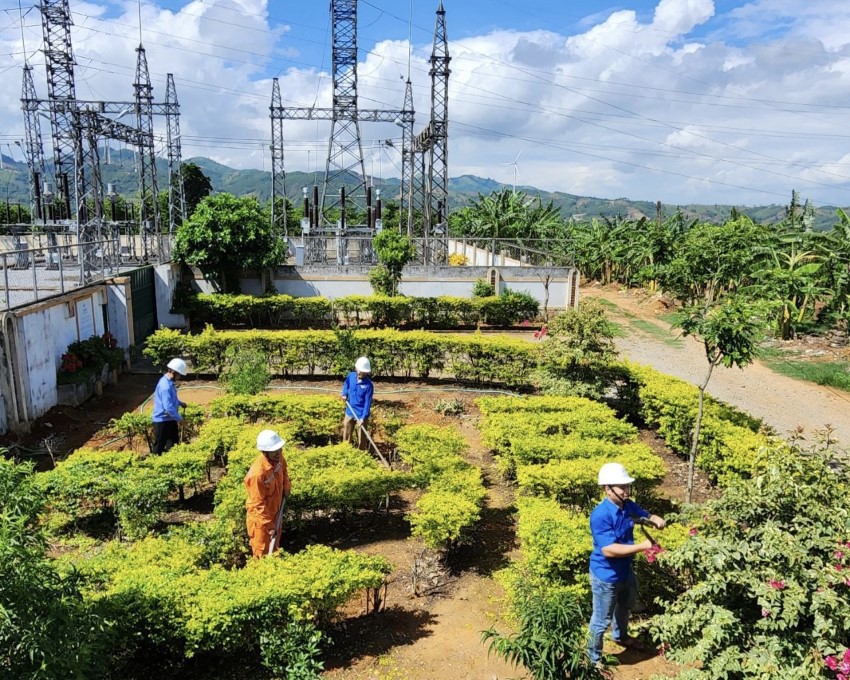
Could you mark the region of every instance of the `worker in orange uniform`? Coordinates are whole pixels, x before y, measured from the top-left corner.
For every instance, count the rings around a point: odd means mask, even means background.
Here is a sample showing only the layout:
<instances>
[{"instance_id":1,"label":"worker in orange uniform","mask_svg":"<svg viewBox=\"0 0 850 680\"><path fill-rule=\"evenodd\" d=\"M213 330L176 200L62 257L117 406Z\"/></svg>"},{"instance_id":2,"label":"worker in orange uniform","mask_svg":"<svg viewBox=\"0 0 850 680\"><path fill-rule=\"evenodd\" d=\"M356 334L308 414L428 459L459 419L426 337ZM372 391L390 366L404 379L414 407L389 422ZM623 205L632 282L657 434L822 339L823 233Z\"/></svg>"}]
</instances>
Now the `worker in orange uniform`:
<instances>
[{"instance_id":1,"label":"worker in orange uniform","mask_svg":"<svg viewBox=\"0 0 850 680\"><path fill-rule=\"evenodd\" d=\"M250 468L244 480L247 493L246 506L246 524L253 555L256 558L268 554L272 540L275 539L275 550L279 547L280 537L275 535L275 526L278 512L284 499L289 497L291 488L286 462L282 455L285 442L277 433L271 430L264 430L257 436L257 448L260 452Z\"/></svg>"}]
</instances>

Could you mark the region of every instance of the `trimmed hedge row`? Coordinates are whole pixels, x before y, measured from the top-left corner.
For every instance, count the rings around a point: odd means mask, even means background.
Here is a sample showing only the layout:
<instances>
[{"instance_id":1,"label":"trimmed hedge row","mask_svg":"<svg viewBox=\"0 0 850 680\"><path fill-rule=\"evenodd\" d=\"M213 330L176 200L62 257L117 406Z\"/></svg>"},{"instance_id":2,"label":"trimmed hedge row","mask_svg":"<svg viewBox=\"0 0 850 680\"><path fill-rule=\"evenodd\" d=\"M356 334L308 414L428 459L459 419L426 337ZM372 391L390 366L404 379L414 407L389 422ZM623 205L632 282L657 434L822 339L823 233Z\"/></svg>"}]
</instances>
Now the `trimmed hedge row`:
<instances>
[{"instance_id":1,"label":"trimmed hedge row","mask_svg":"<svg viewBox=\"0 0 850 680\"><path fill-rule=\"evenodd\" d=\"M484 397L476 401L482 416L480 427L482 442L497 454L499 471L507 477L513 477L519 464L548 461L552 458L587 458L593 450L600 451L601 455L616 457L621 450L616 445L634 442L637 437L637 428L619 418L609 406L581 397ZM582 450L583 442L588 441L588 454ZM614 445L600 448L600 441Z\"/></svg>"},{"instance_id":2,"label":"trimmed hedge row","mask_svg":"<svg viewBox=\"0 0 850 680\"><path fill-rule=\"evenodd\" d=\"M775 443L774 438L763 432L761 421L737 409L708 397L705 402L696 465L722 486L737 477L750 478L761 466L760 453ZM638 415L663 438L678 455L687 456L690 449L691 435L698 408L698 389L688 383L636 363L626 362L627 367L638 393Z\"/></svg>"},{"instance_id":3,"label":"trimmed hedge row","mask_svg":"<svg viewBox=\"0 0 850 680\"><path fill-rule=\"evenodd\" d=\"M115 645L113 657L117 659L140 648L154 649L162 657L189 658L200 652L231 653L257 649L262 636L281 629L292 620L325 620L355 593L366 588L379 588L392 568L383 557L362 555L321 546L311 546L294 555L279 553L272 558L252 561L243 569L229 570L216 565L205 569L204 547L179 535L170 538L151 537L130 545L112 542L100 553L90 558L77 560L75 565L85 582L84 597L100 606L101 611L113 611Z\"/></svg>"},{"instance_id":4,"label":"trimmed hedge row","mask_svg":"<svg viewBox=\"0 0 850 680\"><path fill-rule=\"evenodd\" d=\"M340 323L349 326L411 326L427 328L453 328L486 324L499 326L512 325L535 318L539 312L539 303L528 294L508 292L503 295L468 299L448 296L435 297L375 296L354 295L331 300L320 297L293 297L283 294L263 296L220 294L199 294L184 301L177 310L204 324L211 324L221 327L279 328L284 327L328 327Z\"/></svg>"},{"instance_id":5,"label":"trimmed hedge row","mask_svg":"<svg viewBox=\"0 0 850 680\"><path fill-rule=\"evenodd\" d=\"M450 428L443 428L427 425L403 426L396 434L397 449L402 461L410 466L412 474L418 485L428 487L409 517L413 535L422 539L426 546L435 549L451 547L463 538L465 532L478 521L486 494L480 470L465 461L462 455L468 448L464 439Z\"/></svg>"},{"instance_id":6,"label":"trimmed hedge row","mask_svg":"<svg viewBox=\"0 0 850 680\"><path fill-rule=\"evenodd\" d=\"M328 441L339 433L343 412L343 405L337 397L317 395L273 394L261 394L259 395L232 395L214 399L210 404L210 415L215 418L231 416L250 422L264 421L277 422L285 422L298 433L301 441L324 440Z\"/></svg>"},{"instance_id":7,"label":"trimmed hedge row","mask_svg":"<svg viewBox=\"0 0 850 680\"><path fill-rule=\"evenodd\" d=\"M163 366L173 356L182 356L191 360L196 370L207 371L219 375L229 363L227 348L235 346L257 349L268 357L270 370L277 375L306 374L341 374L349 371L353 356L364 354L370 356L375 376L429 377L433 373L463 381L499 383L515 386L526 385L529 371L536 366L535 346L525 340L476 334L468 335L438 334L425 331L363 330L353 332L353 346L332 331L219 331L209 327L199 334L185 334L169 329L160 329L148 338L144 354Z\"/></svg>"}]
</instances>

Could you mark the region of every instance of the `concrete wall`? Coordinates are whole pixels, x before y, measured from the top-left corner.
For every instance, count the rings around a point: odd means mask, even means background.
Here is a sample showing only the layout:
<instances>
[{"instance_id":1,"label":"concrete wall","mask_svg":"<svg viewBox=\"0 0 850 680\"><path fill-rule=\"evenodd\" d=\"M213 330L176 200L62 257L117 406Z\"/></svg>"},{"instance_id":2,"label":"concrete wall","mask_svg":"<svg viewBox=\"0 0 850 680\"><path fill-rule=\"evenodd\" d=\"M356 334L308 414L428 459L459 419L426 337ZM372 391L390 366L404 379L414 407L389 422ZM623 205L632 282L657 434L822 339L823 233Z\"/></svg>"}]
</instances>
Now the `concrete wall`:
<instances>
[{"instance_id":1,"label":"concrete wall","mask_svg":"<svg viewBox=\"0 0 850 680\"><path fill-rule=\"evenodd\" d=\"M548 309L563 309L577 304L578 272L574 268L496 267L428 267L418 266L404 268L400 290L402 294L419 297L432 297L445 296L470 297L477 279L495 280L497 293L507 288L514 291L529 293L543 305L546 295L546 285L548 280L549 296ZM373 291L368 281L369 266L328 266L310 265L299 267L289 266L279 267L274 270L274 285L277 292L297 297L320 296L333 299L350 295L371 295ZM240 278L241 291L246 294L261 295L265 288L261 277ZM202 279L196 279L197 288L205 292L212 292L214 288Z\"/></svg>"}]
</instances>

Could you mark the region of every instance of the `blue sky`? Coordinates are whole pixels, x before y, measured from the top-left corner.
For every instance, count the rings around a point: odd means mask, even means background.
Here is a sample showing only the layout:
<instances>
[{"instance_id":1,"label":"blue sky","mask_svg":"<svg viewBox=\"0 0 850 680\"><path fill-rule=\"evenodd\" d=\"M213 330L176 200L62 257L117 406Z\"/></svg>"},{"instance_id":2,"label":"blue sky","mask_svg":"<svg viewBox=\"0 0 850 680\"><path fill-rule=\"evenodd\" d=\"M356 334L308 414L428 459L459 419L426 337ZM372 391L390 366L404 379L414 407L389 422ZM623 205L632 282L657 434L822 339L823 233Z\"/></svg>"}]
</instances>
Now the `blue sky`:
<instances>
[{"instance_id":1,"label":"blue sky","mask_svg":"<svg viewBox=\"0 0 850 680\"><path fill-rule=\"evenodd\" d=\"M510 184L609 198L624 197L672 203L786 204L793 188L817 204L850 205L850 134L845 132L850 108L850 4L826 0L673 0L575 3L551 0L444 0L452 71L449 99L449 167L451 176L475 174ZM270 78L279 77L285 105L330 107L330 3L253 0L206 0L130 3L87 2L71 2L78 97L121 101L130 97L141 10L144 41L157 99L164 97L165 73L174 72L181 104L184 156L205 155L232 166L268 169ZM362 108L401 108L409 54L419 129L427 122L429 79L427 75L437 0L361 0L359 4L359 83ZM45 96L38 10L24 5L24 49L16 0L0 0L0 151L16 156L13 141L21 138L20 76L24 55L35 68L40 95ZM324 168L328 128L323 123L286 123L286 168L296 170ZM362 131L367 172L380 176L398 176L398 156L384 143L400 134L396 126L364 125Z\"/></svg>"}]
</instances>

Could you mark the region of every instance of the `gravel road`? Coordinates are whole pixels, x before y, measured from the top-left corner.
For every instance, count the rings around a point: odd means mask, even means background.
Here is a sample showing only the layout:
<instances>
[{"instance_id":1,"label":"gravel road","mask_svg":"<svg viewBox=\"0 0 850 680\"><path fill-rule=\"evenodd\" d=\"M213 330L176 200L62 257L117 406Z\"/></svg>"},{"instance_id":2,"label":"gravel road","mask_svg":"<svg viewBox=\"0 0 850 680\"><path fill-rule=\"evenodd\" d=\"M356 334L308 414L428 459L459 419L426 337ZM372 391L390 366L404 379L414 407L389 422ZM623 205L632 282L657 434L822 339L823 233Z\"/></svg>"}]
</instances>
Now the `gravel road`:
<instances>
[{"instance_id":1,"label":"gravel road","mask_svg":"<svg viewBox=\"0 0 850 680\"><path fill-rule=\"evenodd\" d=\"M798 427L803 428L805 438L810 441L828 424L834 429L833 437L843 449L850 450L850 394L780 375L758 361L744 369L716 367L708 386L708 392L716 398L738 407L762 419L784 437ZM666 330L669 326L657 318L650 305L641 302L626 291L587 287L582 289L583 296L603 298L618 307L609 314L625 331L625 337L618 338L616 344L621 354L630 359L650 366L696 385L704 379L707 365L702 345L692 338L681 338L677 342L672 334L665 340L663 332L647 332L647 322Z\"/></svg>"}]
</instances>

